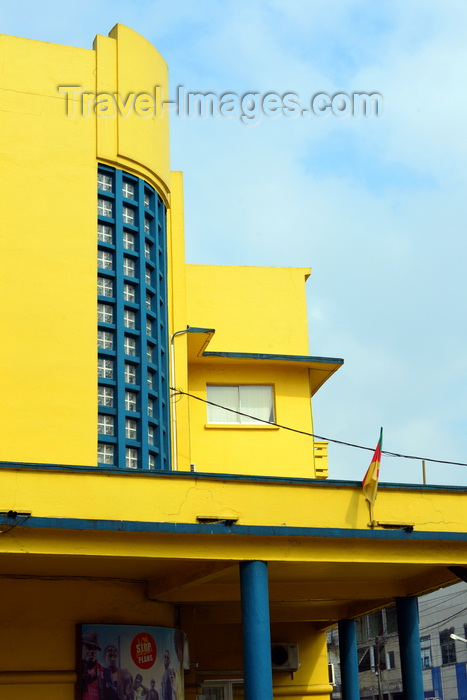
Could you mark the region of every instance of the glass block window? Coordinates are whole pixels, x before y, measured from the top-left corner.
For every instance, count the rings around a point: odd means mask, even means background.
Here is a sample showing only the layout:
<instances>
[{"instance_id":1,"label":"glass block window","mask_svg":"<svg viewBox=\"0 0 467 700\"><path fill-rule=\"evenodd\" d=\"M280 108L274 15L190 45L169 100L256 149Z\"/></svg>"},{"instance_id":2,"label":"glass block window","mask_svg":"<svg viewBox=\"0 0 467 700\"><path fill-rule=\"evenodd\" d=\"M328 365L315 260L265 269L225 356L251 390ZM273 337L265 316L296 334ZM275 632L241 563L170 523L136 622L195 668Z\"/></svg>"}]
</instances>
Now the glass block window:
<instances>
[{"instance_id":1,"label":"glass block window","mask_svg":"<svg viewBox=\"0 0 467 700\"><path fill-rule=\"evenodd\" d=\"M102 443L98 443L98 462L103 464L112 465L114 464L114 445Z\"/></svg>"},{"instance_id":2,"label":"glass block window","mask_svg":"<svg viewBox=\"0 0 467 700\"><path fill-rule=\"evenodd\" d=\"M125 249L130 250L135 250L135 235L131 233L125 231L123 235L123 245Z\"/></svg>"},{"instance_id":3,"label":"glass block window","mask_svg":"<svg viewBox=\"0 0 467 700\"><path fill-rule=\"evenodd\" d=\"M135 221L135 212L131 207L123 206L122 213L122 218L124 223L127 224L134 225Z\"/></svg>"},{"instance_id":4,"label":"glass block window","mask_svg":"<svg viewBox=\"0 0 467 700\"><path fill-rule=\"evenodd\" d=\"M105 191L112 192L113 188L113 180L112 176L101 173L98 173L98 187L101 191Z\"/></svg>"},{"instance_id":5,"label":"glass block window","mask_svg":"<svg viewBox=\"0 0 467 700\"><path fill-rule=\"evenodd\" d=\"M98 358L98 376L103 378L112 379L113 377L113 368L114 364L112 360L102 358Z\"/></svg>"},{"instance_id":6,"label":"glass block window","mask_svg":"<svg viewBox=\"0 0 467 700\"><path fill-rule=\"evenodd\" d=\"M100 198L98 200L98 214L103 217L112 218L113 214L113 206L112 202L106 199Z\"/></svg>"},{"instance_id":7,"label":"glass block window","mask_svg":"<svg viewBox=\"0 0 467 700\"><path fill-rule=\"evenodd\" d=\"M132 258L124 257L123 262L123 271L124 275L128 276L135 277L135 262Z\"/></svg>"},{"instance_id":8,"label":"glass block window","mask_svg":"<svg viewBox=\"0 0 467 700\"><path fill-rule=\"evenodd\" d=\"M98 321L105 323L113 323L113 309L112 305L99 303L98 306Z\"/></svg>"},{"instance_id":9,"label":"glass block window","mask_svg":"<svg viewBox=\"0 0 467 700\"><path fill-rule=\"evenodd\" d=\"M127 447L126 450L126 467L135 469L138 468L138 453L137 449Z\"/></svg>"},{"instance_id":10,"label":"glass block window","mask_svg":"<svg viewBox=\"0 0 467 700\"><path fill-rule=\"evenodd\" d=\"M98 267L102 269L111 270L113 267L113 253L103 250L98 250Z\"/></svg>"},{"instance_id":11,"label":"glass block window","mask_svg":"<svg viewBox=\"0 0 467 700\"><path fill-rule=\"evenodd\" d=\"M137 408L137 396L136 392L128 391L129 390L125 391L125 410L127 411L136 412Z\"/></svg>"},{"instance_id":12,"label":"glass block window","mask_svg":"<svg viewBox=\"0 0 467 700\"><path fill-rule=\"evenodd\" d=\"M112 244L113 240L113 231L111 226L103 224L98 224L98 241L106 243Z\"/></svg>"},{"instance_id":13,"label":"glass block window","mask_svg":"<svg viewBox=\"0 0 467 700\"><path fill-rule=\"evenodd\" d=\"M104 414L98 414L98 433L104 435L114 435L114 417Z\"/></svg>"},{"instance_id":14,"label":"glass block window","mask_svg":"<svg viewBox=\"0 0 467 700\"><path fill-rule=\"evenodd\" d=\"M104 331L98 330L98 348L106 350L113 350L113 333L109 331Z\"/></svg>"},{"instance_id":15,"label":"glass block window","mask_svg":"<svg viewBox=\"0 0 467 700\"><path fill-rule=\"evenodd\" d=\"M114 391L113 387L99 385L98 390L98 404L102 406L112 407L114 404Z\"/></svg>"},{"instance_id":16,"label":"glass block window","mask_svg":"<svg viewBox=\"0 0 467 700\"><path fill-rule=\"evenodd\" d=\"M135 297L136 291L134 286L130 284L126 283L124 283L124 288L123 293L124 297L124 301L135 302Z\"/></svg>"},{"instance_id":17,"label":"glass block window","mask_svg":"<svg viewBox=\"0 0 467 700\"><path fill-rule=\"evenodd\" d=\"M168 359L165 350L168 345L166 263L166 210L162 199L149 183L117 168L99 165L97 218L98 234L98 329L98 403L100 407L98 425L98 464L135 469L170 469L170 441ZM157 252L152 237L157 232Z\"/></svg>"},{"instance_id":18,"label":"glass block window","mask_svg":"<svg viewBox=\"0 0 467 700\"><path fill-rule=\"evenodd\" d=\"M124 323L125 327L134 329L136 326L136 314L135 312L131 310L125 309L124 312Z\"/></svg>"},{"instance_id":19,"label":"glass block window","mask_svg":"<svg viewBox=\"0 0 467 700\"><path fill-rule=\"evenodd\" d=\"M124 339L124 351L126 355L136 356L136 341L135 339L131 337L125 336Z\"/></svg>"},{"instance_id":20,"label":"glass block window","mask_svg":"<svg viewBox=\"0 0 467 700\"><path fill-rule=\"evenodd\" d=\"M131 364L125 363L124 368L124 374L125 382L131 384L136 384L136 366Z\"/></svg>"},{"instance_id":21,"label":"glass block window","mask_svg":"<svg viewBox=\"0 0 467 700\"><path fill-rule=\"evenodd\" d=\"M123 182L122 189L122 193L123 197L131 199L135 199L135 190L133 185L129 183L125 182Z\"/></svg>"},{"instance_id":22,"label":"glass block window","mask_svg":"<svg viewBox=\"0 0 467 700\"><path fill-rule=\"evenodd\" d=\"M137 438L137 426L138 424L136 420L130 419L126 419L125 424L126 437L129 439L136 440Z\"/></svg>"},{"instance_id":23,"label":"glass block window","mask_svg":"<svg viewBox=\"0 0 467 700\"><path fill-rule=\"evenodd\" d=\"M105 277L99 276L98 279L98 293L100 296L113 297L113 281L110 279Z\"/></svg>"}]
</instances>

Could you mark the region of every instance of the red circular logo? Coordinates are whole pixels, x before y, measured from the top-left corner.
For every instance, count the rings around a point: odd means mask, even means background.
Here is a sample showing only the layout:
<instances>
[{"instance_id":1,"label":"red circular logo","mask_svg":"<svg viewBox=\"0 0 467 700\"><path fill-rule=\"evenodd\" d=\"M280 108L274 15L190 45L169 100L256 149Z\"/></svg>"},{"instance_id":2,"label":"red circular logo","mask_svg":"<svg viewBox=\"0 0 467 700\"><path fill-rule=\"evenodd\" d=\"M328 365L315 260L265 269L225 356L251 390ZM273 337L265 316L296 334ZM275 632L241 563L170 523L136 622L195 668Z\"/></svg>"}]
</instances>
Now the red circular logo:
<instances>
[{"instance_id":1,"label":"red circular logo","mask_svg":"<svg viewBox=\"0 0 467 700\"><path fill-rule=\"evenodd\" d=\"M131 644L131 656L136 666L142 669L147 669L153 666L156 660L157 654L157 649L155 641L149 633L145 632L142 632L136 635Z\"/></svg>"}]
</instances>

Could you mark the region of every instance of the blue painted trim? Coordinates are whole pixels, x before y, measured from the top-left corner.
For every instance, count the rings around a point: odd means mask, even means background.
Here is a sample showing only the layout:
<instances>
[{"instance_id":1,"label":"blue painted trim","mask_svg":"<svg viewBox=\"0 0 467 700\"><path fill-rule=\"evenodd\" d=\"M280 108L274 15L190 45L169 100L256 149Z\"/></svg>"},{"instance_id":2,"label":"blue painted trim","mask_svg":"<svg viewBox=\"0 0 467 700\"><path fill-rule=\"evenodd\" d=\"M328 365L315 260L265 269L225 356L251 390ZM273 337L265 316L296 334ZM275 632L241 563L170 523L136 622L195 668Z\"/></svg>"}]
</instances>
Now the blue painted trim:
<instances>
[{"instance_id":1,"label":"blue painted trim","mask_svg":"<svg viewBox=\"0 0 467 700\"><path fill-rule=\"evenodd\" d=\"M215 333L215 329L211 328L191 327L191 326L187 328L187 332L190 333Z\"/></svg>"},{"instance_id":2,"label":"blue painted trim","mask_svg":"<svg viewBox=\"0 0 467 700\"><path fill-rule=\"evenodd\" d=\"M361 489L361 481L303 478L269 476L251 475L241 475L217 472L213 473L157 470L144 472L140 476L159 478L188 479L193 481L202 480L225 481L238 482L304 486L312 488L340 488ZM130 469L100 466L96 467L80 465L63 465L43 463L33 463L0 461L0 469L10 469L52 471L70 473L70 472L95 474L136 475L140 473ZM430 485L383 482L378 484L378 491L389 490L416 491L425 492L467 493L467 486ZM105 379L101 382L107 385Z\"/></svg>"},{"instance_id":3,"label":"blue painted trim","mask_svg":"<svg viewBox=\"0 0 467 700\"><path fill-rule=\"evenodd\" d=\"M456 665L457 693L458 700L467 700L467 683L466 662L457 662Z\"/></svg>"},{"instance_id":4,"label":"blue painted trim","mask_svg":"<svg viewBox=\"0 0 467 700\"><path fill-rule=\"evenodd\" d=\"M340 365L344 364L344 360L340 358L330 358L309 356L293 355L254 353L226 352L205 351L202 356L205 357L217 357L237 359L264 360L282 361L308 363L331 364L336 364Z\"/></svg>"},{"instance_id":5,"label":"blue painted trim","mask_svg":"<svg viewBox=\"0 0 467 700\"><path fill-rule=\"evenodd\" d=\"M443 700L442 682L441 675L441 667L432 667L432 683L433 693L432 697L437 697Z\"/></svg>"},{"instance_id":6,"label":"blue painted trim","mask_svg":"<svg viewBox=\"0 0 467 700\"><path fill-rule=\"evenodd\" d=\"M280 526L256 526L238 525L227 519L216 523L186 523L154 522L67 518L29 516L26 520L16 524L15 519L4 513L0 515L0 524L15 525L16 527L45 528L59 530L72 530L118 532L134 532L158 534L207 534L266 537L296 537L329 539L411 541L467 541L467 533L421 532L408 533L402 530L388 530L328 528Z\"/></svg>"}]
</instances>

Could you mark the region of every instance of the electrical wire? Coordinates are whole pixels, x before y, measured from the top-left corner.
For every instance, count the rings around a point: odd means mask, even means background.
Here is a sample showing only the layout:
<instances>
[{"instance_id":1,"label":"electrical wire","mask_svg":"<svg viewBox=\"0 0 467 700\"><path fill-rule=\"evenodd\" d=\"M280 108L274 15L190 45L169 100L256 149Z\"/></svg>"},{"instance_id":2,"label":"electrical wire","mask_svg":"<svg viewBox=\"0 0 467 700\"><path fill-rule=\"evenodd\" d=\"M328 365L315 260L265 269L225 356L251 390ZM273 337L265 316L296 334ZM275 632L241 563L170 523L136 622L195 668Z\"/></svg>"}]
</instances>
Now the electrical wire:
<instances>
[{"instance_id":1,"label":"electrical wire","mask_svg":"<svg viewBox=\"0 0 467 700\"><path fill-rule=\"evenodd\" d=\"M360 445L318 435L310 432L300 430L271 421L265 420L237 410L226 407L182 390L170 387L172 393L171 397L182 396L186 396L215 407L228 411L237 415L253 419L256 422L260 422L324 441L349 447L374 452L375 447L367 447ZM381 453L387 456L448 465L456 466L467 467L467 463L457 462L404 454L381 450Z\"/></svg>"}]
</instances>

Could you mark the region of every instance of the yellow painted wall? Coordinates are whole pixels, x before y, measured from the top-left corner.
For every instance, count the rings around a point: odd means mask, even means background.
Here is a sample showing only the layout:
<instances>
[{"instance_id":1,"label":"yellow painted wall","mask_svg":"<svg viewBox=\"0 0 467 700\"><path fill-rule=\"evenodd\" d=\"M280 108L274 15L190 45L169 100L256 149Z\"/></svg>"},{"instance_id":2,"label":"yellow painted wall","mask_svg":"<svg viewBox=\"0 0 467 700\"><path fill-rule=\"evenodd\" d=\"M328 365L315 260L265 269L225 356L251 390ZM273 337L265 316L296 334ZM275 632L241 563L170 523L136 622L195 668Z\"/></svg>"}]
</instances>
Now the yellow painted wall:
<instances>
[{"instance_id":1,"label":"yellow painted wall","mask_svg":"<svg viewBox=\"0 0 467 700\"><path fill-rule=\"evenodd\" d=\"M209 351L217 351L308 355L308 334L304 283L310 273L309 268L291 268L243 267L204 265L187 265L187 317L190 326L217 329L209 347Z\"/></svg>"},{"instance_id":2,"label":"yellow painted wall","mask_svg":"<svg viewBox=\"0 0 467 700\"><path fill-rule=\"evenodd\" d=\"M31 698L43 700L75 700L77 674L76 625L83 623L139 624L174 627L174 607L146 600L144 583L109 580L94 581L84 578L57 581L44 579L1 578L0 583L0 594L3 601L8 601L8 605L2 605L2 622L0 630L0 698Z\"/></svg>"},{"instance_id":3,"label":"yellow painted wall","mask_svg":"<svg viewBox=\"0 0 467 700\"><path fill-rule=\"evenodd\" d=\"M127 118L111 116L97 118L94 109L84 117L77 106L75 116L67 116L67 94L58 88L74 86L88 93L153 92L157 83L167 91L167 67L157 51L143 37L118 24L108 37L97 37L97 52L5 36L0 37L0 69L2 73L2 109L0 116L3 209L0 254L2 259L0 324L3 339L0 350L2 402L0 420L0 460L48 463L95 465L97 460L96 235L96 158L126 169L146 179L168 200L169 186L168 117L150 119L133 113Z\"/></svg>"},{"instance_id":4,"label":"yellow painted wall","mask_svg":"<svg viewBox=\"0 0 467 700\"><path fill-rule=\"evenodd\" d=\"M207 405L203 402L182 396L179 401L188 403L191 426L191 461L196 464L196 470L200 472L214 472L232 474L250 474L270 476L314 477L313 437L266 425L213 425L207 423ZM206 400L206 384L259 384L272 385L275 397L275 422L312 434L311 402L307 368L288 367L286 362L279 365L266 362L236 362L229 361L224 364L197 363L190 366L189 393Z\"/></svg>"}]
</instances>

